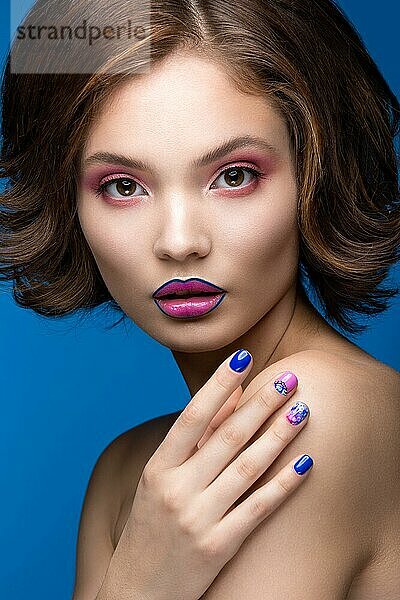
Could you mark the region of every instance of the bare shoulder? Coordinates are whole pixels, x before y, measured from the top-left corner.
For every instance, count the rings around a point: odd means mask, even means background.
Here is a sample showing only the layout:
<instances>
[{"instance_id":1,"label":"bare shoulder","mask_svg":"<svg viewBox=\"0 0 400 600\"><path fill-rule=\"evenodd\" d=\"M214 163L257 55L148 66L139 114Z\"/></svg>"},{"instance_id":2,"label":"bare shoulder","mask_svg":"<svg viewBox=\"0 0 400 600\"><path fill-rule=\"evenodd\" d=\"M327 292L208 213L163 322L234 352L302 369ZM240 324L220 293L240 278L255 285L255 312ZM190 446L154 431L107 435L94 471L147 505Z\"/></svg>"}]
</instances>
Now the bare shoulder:
<instances>
[{"instance_id":1,"label":"bare shoulder","mask_svg":"<svg viewBox=\"0 0 400 600\"><path fill-rule=\"evenodd\" d=\"M350 597L365 600L377 597L394 597L398 579L399 551L395 541L399 535L399 508L400 490L398 474L400 455L397 413L399 408L400 377L397 371L367 355L306 350L289 356L269 366L249 383L240 399L245 402L262 385L287 369L297 374L299 384L295 395L268 419L247 445L253 442L284 412L296 401L306 402L310 409L310 421L280 454L260 478L238 500L238 504L271 479L298 454L307 453L314 459L314 467L307 480L247 538L239 551L220 573L204 596L207 600L238 596L246 590L249 600L259 596L260 589L264 599L283 597L290 599L299 597L341 599L345 598L355 578L364 585L367 575L369 595Z\"/></svg>"},{"instance_id":2,"label":"bare shoulder","mask_svg":"<svg viewBox=\"0 0 400 600\"><path fill-rule=\"evenodd\" d=\"M76 567L73 598L95 598L117 544L115 539L117 526L120 535L129 513L129 500L133 498L143 467L157 444L161 439L169 418L160 417L141 424L119 435L106 446L99 456L93 469L88 483L81 514L76 550Z\"/></svg>"},{"instance_id":3,"label":"bare shoulder","mask_svg":"<svg viewBox=\"0 0 400 600\"><path fill-rule=\"evenodd\" d=\"M118 499L114 506L114 512L112 521L110 525L110 533L114 550L117 544L127 520L142 472L146 464L164 438L179 413L172 413L159 416L144 422L128 430L115 439L113 443L116 447L116 466L118 470L118 486L119 490Z\"/></svg>"},{"instance_id":4,"label":"bare shoulder","mask_svg":"<svg viewBox=\"0 0 400 600\"><path fill-rule=\"evenodd\" d=\"M348 360L344 357L338 357L337 370L344 372L340 377L341 383L353 391L350 402L354 405L352 420L360 432L352 446L353 453L358 451L358 456L354 464L354 474L350 473L354 485L362 484L355 512L356 517L364 517L364 527L361 539L369 550L354 576L347 596L348 600L369 600L378 597L397 598L400 588L400 548L398 542L400 538L400 482L398 466L400 462L400 439L398 423L398 412L400 408L400 372L366 354L362 360ZM322 366L328 363L332 366L331 357L322 354L314 358ZM346 404L340 401L340 405L346 410ZM349 395L343 397L349 402ZM365 543L369 539L371 544Z\"/></svg>"},{"instance_id":5,"label":"bare shoulder","mask_svg":"<svg viewBox=\"0 0 400 600\"><path fill-rule=\"evenodd\" d=\"M388 515L384 513L385 507L388 514L392 513L394 494L400 494L400 482L397 469L400 458L400 440L398 424L398 412L400 408L400 372L365 353L360 360L360 354L343 354L312 350L307 350L290 356L268 367L260 376L267 379L283 370L289 369L294 371L298 377L299 385L293 401L302 400L309 405L311 419L305 431L319 447L325 447L324 439L328 436L351 453L348 460L349 468L353 465L359 470L364 463L363 473L368 490L366 500L369 504L370 514L376 513L376 523L382 518L386 520ZM370 486L372 476L376 485Z\"/></svg>"},{"instance_id":6,"label":"bare shoulder","mask_svg":"<svg viewBox=\"0 0 400 600\"><path fill-rule=\"evenodd\" d=\"M309 453L314 460L313 472L308 480L252 533L232 560L225 566L204 596L208 600L240 596L241 591L250 600L262 589L265 599L284 596L288 599L301 597L302 590L309 600L325 598L345 598L353 581L357 600L356 582L359 589L366 586L373 598L374 591L396 589L400 558L396 542L399 536L400 485L397 471L400 458L400 443L397 423L400 398L400 373L368 355L307 350L289 356L267 367L248 384L241 398L244 402L264 383L285 370L291 370L298 376L299 384L295 395L267 420L249 442L247 446L263 433L277 417L297 400L306 402L310 409L310 419L307 425L281 453L253 486L239 499L237 504L269 480L295 456L302 453ZM121 503L117 512L112 535L115 548L127 520L142 470L181 412L177 412L155 418L125 432L119 439L120 489ZM288 572L304 574L299 578L286 576ZM266 555L270 569L265 569ZM268 588L272 596L265 595Z\"/></svg>"}]
</instances>

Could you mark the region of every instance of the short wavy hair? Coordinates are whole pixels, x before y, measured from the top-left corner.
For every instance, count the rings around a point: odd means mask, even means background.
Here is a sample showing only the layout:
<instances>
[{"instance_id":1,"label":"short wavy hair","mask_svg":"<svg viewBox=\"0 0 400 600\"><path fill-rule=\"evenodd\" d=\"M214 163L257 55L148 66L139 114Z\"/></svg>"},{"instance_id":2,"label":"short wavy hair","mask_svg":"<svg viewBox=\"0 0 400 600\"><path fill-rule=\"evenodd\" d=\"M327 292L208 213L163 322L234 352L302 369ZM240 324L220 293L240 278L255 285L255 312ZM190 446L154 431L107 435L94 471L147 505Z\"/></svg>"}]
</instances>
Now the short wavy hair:
<instances>
[{"instance_id":1,"label":"short wavy hair","mask_svg":"<svg viewBox=\"0 0 400 600\"><path fill-rule=\"evenodd\" d=\"M146 70L176 52L187 49L223 66L240 92L264 95L286 121L295 161L298 190L298 224L300 236L299 277L302 293L308 279L322 305L324 316L349 333L361 332L366 326L355 323L356 313L373 315L387 309L389 300L400 290L380 287L390 268L399 258L400 235L399 162L394 143L399 131L399 103L348 18L334 2L325 0L247 0L233 4L231 0L151 0L147 5L139 0L62 0L53 3L38 0L23 21L78 25L85 19L113 22L141 14L149 25L145 40L151 50L145 57L142 50L144 40L123 45L120 39L98 49L98 67L89 73L45 72L43 65L49 54L24 50L23 41L15 38L4 63L2 82L2 141L0 159L0 177L6 180L1 197L0 222L0 279L13 281L13 296L19 305L51 318L105 304L121 310L107 289L81 229L77 215L76 196L82 149L93 118L121 83L145 76ZM23 57L31 72L11 72L10 55ZM63 54L54 42L54 54L62 67ZM74 45L68 60L74 60Z\"/></svg>"}]
</instances>

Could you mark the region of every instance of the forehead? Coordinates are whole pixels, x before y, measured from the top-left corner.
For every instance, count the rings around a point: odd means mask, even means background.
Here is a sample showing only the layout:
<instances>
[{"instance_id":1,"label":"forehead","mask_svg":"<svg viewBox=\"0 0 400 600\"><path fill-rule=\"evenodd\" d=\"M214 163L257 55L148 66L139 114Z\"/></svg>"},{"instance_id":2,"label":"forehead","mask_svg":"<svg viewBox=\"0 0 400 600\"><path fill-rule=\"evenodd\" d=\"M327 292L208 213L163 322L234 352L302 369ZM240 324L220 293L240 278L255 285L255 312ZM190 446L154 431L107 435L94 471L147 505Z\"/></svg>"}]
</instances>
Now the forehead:
<instances>
[{"instance_id":1,"label":"forehead","mask_svg":"<svg viewBox=\"0 0 400 600\"><path fill-rule=\"evenodd\" d=\"M180 146L195 155L231 136L252 135L262 137L284 153L288 143L286 123L266 96L243 93L237 90L227 71L220 65L204 58L193 55L184 54L173 56L154 66L147 72L120 85L102 107L95 120L87 138L85 155L104 149L104 144L116 151L128 151L133 148L143 154L150 152L154 155L157 148L173 153Z\"/></svg>"}]
</instances>

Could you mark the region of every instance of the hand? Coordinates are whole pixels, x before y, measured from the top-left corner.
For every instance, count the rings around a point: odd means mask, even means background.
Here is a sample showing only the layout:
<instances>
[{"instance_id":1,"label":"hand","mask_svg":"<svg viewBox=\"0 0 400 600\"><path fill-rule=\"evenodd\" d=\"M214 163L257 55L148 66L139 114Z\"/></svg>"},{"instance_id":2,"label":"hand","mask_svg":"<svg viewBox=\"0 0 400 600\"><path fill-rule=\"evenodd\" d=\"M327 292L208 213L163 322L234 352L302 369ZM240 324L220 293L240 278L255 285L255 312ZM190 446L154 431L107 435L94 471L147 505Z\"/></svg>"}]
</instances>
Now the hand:
<instances>
[{"instance_id":1,"label":"hand","mask_svg":"<svg viewBox=\"0 0 400 600\"><path fill-rule=\"evenodd\" d=\"M240 450L271 414L281 407L295 391L296 387L285 395L277 392L272 379L255 392L245 404L234 410L240 397L241 383L249 372L253 361L241 372L235 372L229 366L231 355L219 367L186 406L144 468L127 522L111 560L103 586L113 592L106 598L153 600L198 600L209 587L222 568L236 553L247 536L287 498L306 478L294 470L292 460L268 482L231 510L233 504L257 480L308 421L309 409L304 403L300 403L300 413L306 417L300 424L294 425L283 416L279 417L258 439L240 454ZM199 449L197 443L218 414L220 423L217 428Z\"/></svg>"}]
</instances>

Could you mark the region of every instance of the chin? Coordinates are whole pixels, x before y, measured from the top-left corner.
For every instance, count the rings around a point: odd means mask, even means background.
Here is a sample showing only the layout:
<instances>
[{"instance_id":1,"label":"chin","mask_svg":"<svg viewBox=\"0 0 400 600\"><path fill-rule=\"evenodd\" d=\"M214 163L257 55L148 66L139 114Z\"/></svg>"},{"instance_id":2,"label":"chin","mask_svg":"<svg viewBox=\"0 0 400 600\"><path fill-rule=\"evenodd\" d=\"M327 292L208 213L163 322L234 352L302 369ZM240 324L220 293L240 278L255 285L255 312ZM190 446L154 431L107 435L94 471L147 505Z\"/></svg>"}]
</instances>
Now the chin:
<instances>
[{"instance_id":1,"label":"chin","mask_svg":"<svg viewBox=\"0 0 400 600\"><path fill-rule=\"evenodd\" d=\"M161 327L153 331L148 329L144 329L150 336L161 344L173 351L189 353L207 352L211 351L218 350L232 343L236 339L237 335L229 336L226 335L226 326L223 332L224 327L217 327L223 331L216 331L215 325L211 327L202 322L201 326L199 321L188 323L190 322L181 322L177 323L173 323L175 331L167 331Z\"/></svg>"}]
</instances>

